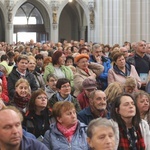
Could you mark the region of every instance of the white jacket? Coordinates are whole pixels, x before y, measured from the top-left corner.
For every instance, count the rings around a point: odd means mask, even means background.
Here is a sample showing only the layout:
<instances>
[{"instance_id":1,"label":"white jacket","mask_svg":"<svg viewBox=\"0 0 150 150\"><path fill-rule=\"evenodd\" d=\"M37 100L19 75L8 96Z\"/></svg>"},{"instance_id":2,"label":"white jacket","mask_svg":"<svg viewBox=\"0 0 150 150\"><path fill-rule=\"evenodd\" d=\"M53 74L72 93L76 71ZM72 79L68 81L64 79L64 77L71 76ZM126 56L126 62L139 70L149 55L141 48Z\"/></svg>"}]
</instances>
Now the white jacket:
<instances>
[{"instance_id":1,"label":"white jacket","mask_svg":"<svg viewBox=\"0 0 150 150\"><path fill-rule=\"evenodd\" d=\"M144 120L142 120L140 124L141 132L144 139L145 144L146 148L145 150L150 150L150 132L148 123Z\"/></svg>"}]
</instances>

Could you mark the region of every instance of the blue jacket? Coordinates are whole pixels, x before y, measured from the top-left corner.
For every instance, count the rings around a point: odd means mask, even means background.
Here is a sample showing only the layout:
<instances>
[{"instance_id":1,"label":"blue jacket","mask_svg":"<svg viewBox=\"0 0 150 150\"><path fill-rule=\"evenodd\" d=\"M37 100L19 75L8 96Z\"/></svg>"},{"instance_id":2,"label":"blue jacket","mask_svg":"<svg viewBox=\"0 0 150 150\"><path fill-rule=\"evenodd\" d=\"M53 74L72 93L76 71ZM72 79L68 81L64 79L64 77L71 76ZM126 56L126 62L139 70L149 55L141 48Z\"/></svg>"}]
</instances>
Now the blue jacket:
<instances>
[{"instance_id":1,"label":"blue jacket","mask_svg":"<svg viewBox=\"0 0 150 150\"><path fill-rule=\"evenodd\" d=\"M50 130L46 131L46 133L45 133L43 142L49 149L50 150L59 150L57 149L66 150L87 150L89 149L86 139L87 138L86 133L86 125L80 122L78 122L78 126L75 133L74 134L72 138L71 143L69 143L62 133L57 129L56 123L50 125Z\"/></svg>"},{"instance_id":2,"label":"blue jacket","mask_svg":"<svg viewBox=\"0 0 150 150\"><path fill-rule=\"evenodd\" d=\"M102 55L102 60L103 64L102 65L104 66L104 70L103 71L97 78L97 80L100 85L99 84L100 89L105 90L107 88L108 84L107 80L109 68L110 70L111 66L112 68L110 59L103 56ZM88 61L92 62L96 62L96 61L93 55L91 55L90 58L90 60Z\"/></svg>"},{"instance_id":3,"label":"blue jacket","mask_svg":"<svg viewBox=\"0 0 150 150\"><path fill-rule=\"evenodd\" d=\"M89 124L91 120L95 119L95 118L92 113L90 107L86 107L88 108L85 108L79 112L77 118L78 116L78 120L79 120L83 123L87 125ZM109 112L105 115L107 116L103 116L106 117L108 119L110 119L110 115Z\"/></svg>"},{"instance_id":4,"label":"blue jacket","mask_svg":"<svg viewBox=\"0 0 150 150\"><path fill-rule=\"evenodd\" d=\"M48 150L48 149L44 144L37 140L25 137L24 135L21 142L21 150Z\"/></svg>"}]
</instances>

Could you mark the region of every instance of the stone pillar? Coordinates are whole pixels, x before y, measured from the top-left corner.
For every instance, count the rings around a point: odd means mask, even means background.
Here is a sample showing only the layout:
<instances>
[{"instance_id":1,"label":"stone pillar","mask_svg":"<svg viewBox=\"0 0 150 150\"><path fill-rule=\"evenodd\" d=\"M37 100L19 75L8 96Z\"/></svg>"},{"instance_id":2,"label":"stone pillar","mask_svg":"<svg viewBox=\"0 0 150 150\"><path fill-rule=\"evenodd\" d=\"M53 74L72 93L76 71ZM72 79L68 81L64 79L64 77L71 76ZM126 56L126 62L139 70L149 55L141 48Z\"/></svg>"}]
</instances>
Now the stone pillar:
<instances>
[{"instance_id":1,"label":"stone pillar","mask_svg":"<svg viewBox=\"0 0 150 150\"><path fill-rule=\"evenodd\" d=\"M5 34L6 32L6 42L12 44L13 42L13 24L11 23L7 23L6 30Z\"/></svg>"},{"instance_id":2,"label":"stone pillar","mask_svg":"<svg viewBox=\"0 0 150 150\"><path fill-rule=\"evenodd\" d=\"M85 39L85 36L86 26L82 26L81 28L80 26L80 39Z\"/></svg>"},{"instance_id":3,"label":"stone pillar","mask_svg":"<svg viewBox=\"0 0 150 150\"><path fill-rule=\"evenodd\" d=\"M102 30L103 38L103 42L104 44L108 44L109 43L108 40L109 33L108 30L108 11L109 13L108 4L108 0L103 0L103 5L102 9L103 13L103 21L102 19L103 23L103 32Z\"/></svg>"},{"instance_id":4,"label":"stone pillar","mask_svg":"<svg viewBox=\"0 0 150 150\"><path fill-rule=\"evenodd\" d=\"M58 42L58 34L59 36L58 31L58 26L59 28L58 23L58 14L59 4L59 0L54 0L52 1L51 2L52 14L51 29L51 39L50 37L51 41L52 41L56 43Z\"/></svg>"},{"instance_id":5,"label":"stone pillar","mask_svg":"<svg viewBox=\"0 0 150 150\"><path fill-rule=\"evenodd\" d=\"M132 19L131 24L131 36L130 34L131 38L132 43L133 41L137 41L141 40L141 0L132 0L131 3L131 21Z\"/></svg>"}]
</instances>

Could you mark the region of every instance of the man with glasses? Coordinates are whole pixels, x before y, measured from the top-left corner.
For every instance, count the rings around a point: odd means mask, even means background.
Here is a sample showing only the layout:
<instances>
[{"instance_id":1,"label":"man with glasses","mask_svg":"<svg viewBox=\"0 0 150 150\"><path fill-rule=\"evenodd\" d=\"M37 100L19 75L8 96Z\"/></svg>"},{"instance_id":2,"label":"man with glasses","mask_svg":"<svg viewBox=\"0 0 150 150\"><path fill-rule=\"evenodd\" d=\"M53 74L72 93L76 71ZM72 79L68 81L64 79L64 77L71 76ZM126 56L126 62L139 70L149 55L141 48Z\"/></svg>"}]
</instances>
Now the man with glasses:
<instances>
[{"instance_id":1,"label":"man with glasses","mask_svg":"<svg viewBox=\"0 0 150 150\"><path fill-rule=\"evenodd\" d=\"M105 57L104 56L103 52L102 51L102 46L101 48L100 44L94 44L92 47L92 54L90 56L89 62L94 62L100 64L104 66L104 70L97 78L98 84L99 82L99 86L98 88L102 90L105 90L106 89L108 85L107 81L108 71L111 67L111 62L109 58Z\"/></svg>"}]
</instances>

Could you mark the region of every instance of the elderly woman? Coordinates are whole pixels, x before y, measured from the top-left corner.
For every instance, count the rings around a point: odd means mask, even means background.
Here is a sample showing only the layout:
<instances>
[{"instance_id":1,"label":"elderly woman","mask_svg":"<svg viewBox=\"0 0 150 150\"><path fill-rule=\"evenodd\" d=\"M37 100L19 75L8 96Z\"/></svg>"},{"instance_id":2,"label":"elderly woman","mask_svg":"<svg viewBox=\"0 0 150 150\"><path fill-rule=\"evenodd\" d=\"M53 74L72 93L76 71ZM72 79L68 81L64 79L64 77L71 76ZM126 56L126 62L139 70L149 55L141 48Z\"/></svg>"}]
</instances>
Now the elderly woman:
<instances>
[{"instance_id":1,"label":"elderly woman","mask_svg":"<svg viewBox=\"0 0 150 150\"><path fill-rule=\"evenodd\" d=\"M136 92L135 97L135 101L136 99L137 106L139 110L141 118L147 121L150 127L150 98L149 94L144 91L140 90L141 91Z\"/></svg>"},{"instance_id":2,"label":"elderly woman","mask_svg":"<svg viewBox=\"0 0 150 150\"><path fill-rule=\"evenodd\" d=\"M118 150L130 150L128 149L137 150L150 150L150 134L149 127L146 121L142 120L141 120L139 112L136 104L135 101L131 95L125 94L123 94L119 96L114 100L111 111L111 115L112 119L118 123L119 129L119 138L120 136Z\"/></svg>"},{"instance_id":3,"label":"elderly woman","mask_svg":"<svg viewBox=\"0 0 150 150\"><path fill-rule=\"evenodd\" d=\"M56 150L60 149L65 150L69 149L76 150L88 150L88 145L86 139L86 125L85 125L77 120L77 118L76 111L74 106L71 102L65 101L60 101L62 102L57 102L54 106L52 112L53 110L53 114L56 120L56 123L50 125L50 129L45 133L43 142L49 149L50 150Z\"/></svg>"},{"instance_id":4,"label":"elderly woman","mask_svg":"<svg viewBox=\"0 0 150 150\"><path fill-rule=\"evenodd\" d=\"M29 132L35 135L36 137L36 138L44 136L45 133L49 128L50 123L54 122L54 121L51 115L51 112L48 106L48 99L46 94L42 89L38 89L32 93L31 99L29 103L29 107L28 111L25 115L23 123L23 125L26 129Z\"/></svg>"},{"instance_id":5,"label":"elderly woman","mask_svg":"<svg viewBox=\"0 0 150 150\"><path fill-rule=\"evenodd\" d=\"M28 108L28 104L30 100L31 94L31 89L29 83L26 79L22 78L21 78L16 82L15 87L15 92L13 98L13 100L9 102L11 103L9 104L16 106L21 112L25 113Z\"/></svg>"},{"instance_id":6,"label":"elderly woman","mask_svg":"<svg viewBox=\"0 0 150 150\"><path fill-rule=\"evenodd\" d=\"M74 92L74 96L77 97L82 91L82 83L86 78L90 78L96 81L96 77L100 75L100 74L104 69L104 68L101 64L95 63L89 63L89 55L85 54L78 54L75 58L75 62L77 66L76 68L76 72L74 76L74 87L75 91Z\"/></svg>"},{"instance_id":7,"label":"elderly woman","mask_svg":"<svg viewBox=\"0 0 150 150\"><path fill-rule=\"evenodd\" d=\"M38 88L40 88L44 89L45 81L44 83L43 76L35 70L36 66L36 61L35 57L31 56L28 56L28 61L29 59L28 64L28 68L29 72L30 72L34 75L36 82L38 86Z\"/></svg>"},{"instance_id":8,"label":"elderly woman","mask_svg":"<svg viewBox=\"0 0 150 150\"><path fill-rule=\"evenodd\" d=\"M115 53L113 57L113 63L114 61L113 68L111 68L108 72L108 84L112 83L116 81L122 84L124 84L126 80L126 77L129 76L134 77L137 83L137 87L135 88L140 88L141 86L141 82L140 77L139 77L137 72L134 66L132 65L128 65L130 64L126 63L124 55L122 52L117 52L119 53Z\"/></svg>"},{"instance_id":9,"label":"elderly woman","mask_svg":"<svg viewBox=\"0 0 150 150\"><path fill-rule=\"evenodd\" d=\"M56 84L56 87L58 92L52 96L49 100L50 107L52 108L55 103L59 101L68 101L73 103L75 107L77 112L79 112L81 108L80 109L80 105L79 102L75 99L77 98L74 98L71 94L71 85L69 80L65 78L61 78L60 80L59 78Z\"/></svg>"},{"instance_id":10,"label":"elderly woman","mask_svg":"<svg viewBox=\"0 0 150 150\"><path fill-rule=\"evenodd\" d=\"M109 120L105 118L99 118L92 120L88 126L87 133L87 140L89 145L91 149L92 150L107 150L105 149L113 150L117 150L118 144L117 142L119 137L119 132L117 123L112 120Z\"/></svg>"},{"instance_id":11,"label":"elderly woman","mask_svg":"<svg viewBox=\"0 0 150 150\"><path fill-rule=\"evenodd\" d=\"M48 75L49 73L54 74L58 77L56 78L65 78L69 79L70 83L71 83L71 87L73 87L73 74L71 69L67 66L65 66L65 62L66 58L64 54L63 55L62 51L55 51L52 57L52 63L49 63L45 68L44 73L44 77L45 83Z\"/></svg>"}]
</instances>

